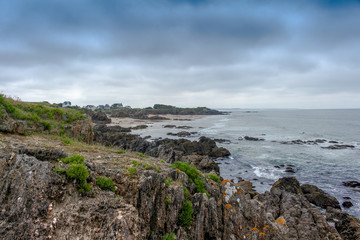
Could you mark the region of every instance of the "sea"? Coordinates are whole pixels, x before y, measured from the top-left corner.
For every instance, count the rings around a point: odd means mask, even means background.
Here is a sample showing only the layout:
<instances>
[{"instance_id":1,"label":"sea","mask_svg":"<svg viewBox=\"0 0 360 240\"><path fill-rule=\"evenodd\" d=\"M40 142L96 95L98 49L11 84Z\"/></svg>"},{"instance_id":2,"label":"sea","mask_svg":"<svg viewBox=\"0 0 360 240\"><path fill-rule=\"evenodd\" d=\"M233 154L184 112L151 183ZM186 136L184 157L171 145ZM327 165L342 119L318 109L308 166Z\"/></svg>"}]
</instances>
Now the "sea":
<instances>
[{"instance_id":1,"label":"sea","mask_svg":"<svg viewBox=\"0 0 360 240\"><path fill-rule=\"evenodd\" d=\"M197 132L186 139L197 140L200 136L204 136L215 139L225 139L229 141L216 145L227 148L232 156L215 160L220 165L220 174L225 179L232 179L236 182L242 179L251 181L254 185L257 192L262 193L270 190L272 184L280 178L287 176L295 176L301 184L313 184L338 199L341 205L344 201L352 201L353 207L343 210L360 219L360 188L354 188L343 186L344 181L360 181L360 109L324 110L272 109L218 109L229 113L225 115L206 116L192 121L175 121L154 123L144 130L133 131L142 136L151 136L151 139L162 138L178 138L173 136L167 136L168 132L176 133L182 131ZM173 124L177 126L191 126L189 130L163 128L168 124ZM355 147L342 149L328 149L327 147L333 145L350 145ZM245 136L262 139L260 141L254 141L244 140ZM293 169L293 172L284 172L287 167Z\"/></svg>"}]
</instances>

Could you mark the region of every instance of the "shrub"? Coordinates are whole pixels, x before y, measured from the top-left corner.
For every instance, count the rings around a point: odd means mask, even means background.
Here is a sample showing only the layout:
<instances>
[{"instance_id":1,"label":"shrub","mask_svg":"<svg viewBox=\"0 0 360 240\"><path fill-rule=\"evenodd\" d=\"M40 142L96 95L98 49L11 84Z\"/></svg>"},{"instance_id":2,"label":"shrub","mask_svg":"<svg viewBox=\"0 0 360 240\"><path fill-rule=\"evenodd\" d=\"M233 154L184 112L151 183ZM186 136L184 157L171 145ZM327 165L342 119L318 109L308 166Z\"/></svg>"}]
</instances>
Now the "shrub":
<instances>
[{"instance_id":1,"label":"shrub","mask_svg":"<svg viewBox=\"0 0 360 240\"><path fill-rule=\"evenodd\" d=\"M193 210L193 206L190 200L185 200L180 214L179 217L180 224L185 227L191 226L192 224Z\"/></svg>"},{"instance_id":2,"label":"shrub","mask_svg":"<svg viewBox=\"0 0 360 240\"><path fill-rule=\"evenodd\" d=\"M214 174L208 174L207 173L206 178L213 180L215 182L220 183L220 177Z\"/></svg>"},{"instance_id":3,"label":"shrub","mask_svg":"<svg viewBox=\"0 0 360 240\"><path fill-rule=\"evenodd\" d=\"M83 156L79 155L72 155L72 156L60 159L57 160L60 161L66 164L69 163L84 164L85 159L84 158Z\"/></svg>"},{"instance_id":4,"label":"shrub","mask_svg":"<svg viewBox=\"0 0 360 240\"><path fill-rule=\"evenodd\" d=\"M72 163L68 169L67 169L66 173L68 178L79 180L78 181L83 184L85 183L87 178L89 177L89 173L84 164L82 164Z\"/></svg>"},{"instance_id":5,"label":"shrub","mask_svg":"<svg viewBox=\"0 0 360 240\"><path fill-rule=\"evenodd\" d=\"M80 193L89 192L91 191L91 185L87 183L82 183L78 185L79 187L79 191Z\"/></svg>"},{"instance_id":6,"label":"shrub","mask_svg":"<svg viewBox=\"0 0 360 240\"><path fill-rule=\"evenodd\" d=\"M165 163L165 161L163 160L160 161L161 163Z\"/></svg>"},{"instance_id":7,"label":"shrub","mask_svg":"<svg viewBox=\"0 0 360 240\"><path fill-rule=\"evenodd\" d=\"M176 240L176 236L175 233L168 233L162 237L162 240Z\"/></svg>"},{"instance_id":8,"label":"shrub","mask_svg":"<svg viewBox=\"0 0 360 240\"><path fill-rule=\"evenodd\" d=\"M43 121L41 121L41 123L44 127L44 130L46 130L50 131L52 127L52 126L49 122Z\"/></svg>"},{"instance_id":9,"label":"shrub","mask_svg":"<svg viewBox=\"0 0 360 240\"><path fill-rule=\"evenodd\" d=\"M118 153L122 153L120 154L126 153L126 151L121 149L116 152Z\"/></svg>"},{"instance_id":10,"label":"shrub","mask_svg":"<svg viewBox=\"0 0 360 240\"><path fill-rule=\"evenodd\" d=\"M167 196L164 201L165 203L165 204L169 205L171 202L171 201Z\"/></svg>"},{"instance_id":11,"label":"shrub","mask_svg":"<svg viewBox=\"0 0 360 240\"><path fill-rule=\"evenodd\" d=\"M128 169L129 175L130 177L134 177L137 173L137 169L132 167L129 167Z\"/></svg>"},{"instance_id":12,"label":"shrub","mask_svg":"<svg viewBox=\"0 0 360 240\"><path fill-rule=\"evenodd\" d=\"M172 179L168 177L168 178L165 179L165 183L167 187L171 185L173 181Z\"/></svg>"},{"instance_id":13,"label":"shrub","mask_svg":"<svg viewBox=\"0 0 360 240\"><path fill-rule=\"evenodd\" d=\"M102 190L109 190L114 192L115 190L115 185L112 180L112 179L104 177L98 177L96 183Z\"/></svg>"}]
</instances>

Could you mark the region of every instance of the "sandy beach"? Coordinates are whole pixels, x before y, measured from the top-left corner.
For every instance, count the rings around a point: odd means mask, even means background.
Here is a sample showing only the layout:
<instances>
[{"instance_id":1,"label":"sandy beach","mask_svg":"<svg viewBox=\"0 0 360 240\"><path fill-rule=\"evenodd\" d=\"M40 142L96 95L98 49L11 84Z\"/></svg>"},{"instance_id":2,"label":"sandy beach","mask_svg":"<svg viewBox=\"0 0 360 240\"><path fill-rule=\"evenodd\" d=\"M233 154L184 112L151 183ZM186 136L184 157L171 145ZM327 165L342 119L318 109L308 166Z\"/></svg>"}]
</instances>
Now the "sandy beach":
<instances>
[{"instance_id":1,"label":"sandy beach","mask_svg":"<svg viewBox=\"0 0 360 240\"><path fill-rule=\"evenodd\" d=\"M138 126L139 125L152 125L156 123L166 122L181 121L191 121L202 118L207 116L209 115L176 115L167 114L163 115L149 115L149 117L155 116L164 117L168 119L161 119L157 120L153 119L143 119L123 118L111 118L111 123L107 125L109 126L113 126L118 125L125 128L134 127Z\"/></svg>"}]
</instances>

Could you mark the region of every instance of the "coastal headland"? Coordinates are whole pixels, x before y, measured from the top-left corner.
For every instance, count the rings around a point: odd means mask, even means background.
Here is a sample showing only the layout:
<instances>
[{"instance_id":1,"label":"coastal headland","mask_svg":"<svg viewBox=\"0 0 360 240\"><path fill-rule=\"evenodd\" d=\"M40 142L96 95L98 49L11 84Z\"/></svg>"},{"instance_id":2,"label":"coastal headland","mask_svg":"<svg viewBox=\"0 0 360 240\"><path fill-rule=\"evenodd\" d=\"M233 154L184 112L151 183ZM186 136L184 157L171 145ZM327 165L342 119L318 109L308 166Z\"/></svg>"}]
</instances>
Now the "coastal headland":
<instances>
[{"instance_id":1,"label":"coastal headland","mask_svg":"<svg viewBox=\"0 0 360 240\"><path fill-rule=\"evenodd\" d=\"M250 181L235 182L221 178L215 159L231 155L227 149L217 146L214 139L201 137L196 142L185 139L160 139L151 141L131 133L132 129L148 123L136 120L158 121L180 118L177 113L169 115L145 114L126 116L118 122L112 120L119 115L109 113L84 111L80 109L60 108L47 103L26 103L0 96L0 238L7 239L228 239L360 239L360 220L342 211L337 200L313 185L301 184L293 177L282 178L275 182L270 191L260 194L254 190ZM194 119L193 113L180 115L185 119ZM207 114L216 114L212 110Z\"/></svg>"}]
</instances>

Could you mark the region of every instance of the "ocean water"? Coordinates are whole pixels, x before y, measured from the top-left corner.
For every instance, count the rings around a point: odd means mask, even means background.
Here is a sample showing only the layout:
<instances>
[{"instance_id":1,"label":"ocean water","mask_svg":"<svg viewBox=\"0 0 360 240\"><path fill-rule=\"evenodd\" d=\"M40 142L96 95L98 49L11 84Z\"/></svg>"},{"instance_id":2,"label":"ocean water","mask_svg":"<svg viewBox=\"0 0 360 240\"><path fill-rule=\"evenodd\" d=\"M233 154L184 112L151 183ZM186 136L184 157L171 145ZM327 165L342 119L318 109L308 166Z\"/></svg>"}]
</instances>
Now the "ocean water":
<instances>
[{"instance_id":1,"label":"ocean water","mask_svg":"<svg viewBox=\"0 0 360 240\"><path fill-rule=\"evenodd\" d=\"M199 132L188 139L195 140L201 136L226 139L232 142L227 144L216 144L228 149L231 153L231 157L216 160L220 167L221 176L226 179L233 179L237 182L239 178L252 181L257 191L261 193L270 190L272 184L279 178L286 176L295 176L302 185L306 183L315 185L338 199L341 204L345 201L344 197L350 197L354 207L344 210L360 219L360 189L355 189L343 186L342 181L360 181L360 109L352 110L257 110L221 109L225 111L231 111L230 115L208 116L192 121L177 121L162 123L157 123L144 130L136 131L140 135L145 136L150 135L154 138L164 137L175 138L166 135L167 132L177 132L185 130L163 128L164 124L186 125L194 128L184 131ZM333 144L328 141L336 141L340 144L352 145L356 147L352 149L331 150L323 148ZM281 142L288 142L293 140L312 141L323 138L326 142L315 144L284 144ZM245 135L264 139L264 141L253 141L241 140ZM289 165L297 172L289 174L283 170Z\"/></svg>"}]
</instances>

